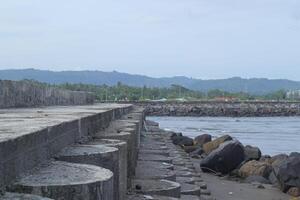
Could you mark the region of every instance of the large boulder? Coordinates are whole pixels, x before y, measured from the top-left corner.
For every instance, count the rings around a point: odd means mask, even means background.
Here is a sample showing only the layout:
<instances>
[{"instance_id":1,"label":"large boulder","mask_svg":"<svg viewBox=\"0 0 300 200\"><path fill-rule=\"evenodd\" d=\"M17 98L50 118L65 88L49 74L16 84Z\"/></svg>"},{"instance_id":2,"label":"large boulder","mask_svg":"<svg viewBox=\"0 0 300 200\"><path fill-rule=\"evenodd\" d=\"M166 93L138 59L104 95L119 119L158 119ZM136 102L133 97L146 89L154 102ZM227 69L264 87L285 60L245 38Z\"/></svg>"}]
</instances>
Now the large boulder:
<instances>
[{"instance_id":1,"label":"large boulder","mask_svg":"<svg viewBox=\"0 0 300 200\"><path fill-rule=\"evenodd\" d=\"M192 140L191 138L184 136L176 136L172 138L173 144L177 145L186 146L193 146L194 144L193 138Z\"/></svg>"},{"instance_id":2,"label":"large boulder","mask_svg":"<svg viewBox=\"0 0 300 200\"><path fill-rule=\"evenodd\" d=\"M257 147L255 147L248 145L246 146L245 147L245 160L249 161L250 160L259 160L261 157L261 152L259 148Z\"/></svg>"},{"instance_id":3,"label":"large boulder","mask_svg":"<svg viewBox=\"0 0 300 200\"><path fill-rule=\"evenodd\" d=\"M280 155L276 155L270 158L268 161L270 163L272 167L272 171L269 176L269 178L270 182L274 185L279 185L278 182L277 176L279 169L280 165L286 160L288 159L288 156L285 154L278 154Z\"/></svg>"},{"instance_id":4,"label":"large boulder","mask_svg":"<svg viewBox=\"0 0 300 200\"><path fill-rule=\"evenodd\" d=\"M212 141L212 136L208 134L204 134L200 135L196 137L195 137L194 141L195 139L195 143L202 146L207 143Z\"/></svg>"},{"instance_id":5,"label":"large boulder","mask_svg":"<svg viewBox=\"0 0 300 200\"><path fill-rule=\"evenodd\" d=\"M278 169L277 177L282 191L286 192L292 187L296 187L300 188L300 156L292 156L285 160L281 163Z\"/></svg>"},{"instance_id":6,"label":"large boulder","mask_svg":"<svg viewBox=\"0 0 300 200\"><path fill-rule=\"evenodd\" d=\"M239 170L238 175L244 178L251 176L261 176L267 179L268 179L271 172L272 172L272 168L270 164L266 162L256 161L257 160L253 160L246 162Z\"/></svg>"},{"instance_id":7,"label":"large boulder","mask_svg":"<svg viewBox=\"0 0 300 200\"><path fill-rule=\"evenodd\" d=\"M219 147L221 144L227 141L233 140L232 139L232 137L228 135L223 135L225 136L222 136L210 142L204 144L203 146L203 150L204 150L206 154L208 154Z\"/></svg>"},{"instance_id":8,"label":"large boulder","mask_svg":"<svg viewBox=\"0 0 300 200\"><path fill-rule=\"evenodd\" d=\"M223 174L226 174L230 172L240 165L244 160L244 148L242 144L238 141L236 140L231 140L233 141L228 141L221 144L220 144L218 148L214 150L206 157L200 162L200 166L203 171L206 172L219 172Z\"/></svg>"}]
</instances>

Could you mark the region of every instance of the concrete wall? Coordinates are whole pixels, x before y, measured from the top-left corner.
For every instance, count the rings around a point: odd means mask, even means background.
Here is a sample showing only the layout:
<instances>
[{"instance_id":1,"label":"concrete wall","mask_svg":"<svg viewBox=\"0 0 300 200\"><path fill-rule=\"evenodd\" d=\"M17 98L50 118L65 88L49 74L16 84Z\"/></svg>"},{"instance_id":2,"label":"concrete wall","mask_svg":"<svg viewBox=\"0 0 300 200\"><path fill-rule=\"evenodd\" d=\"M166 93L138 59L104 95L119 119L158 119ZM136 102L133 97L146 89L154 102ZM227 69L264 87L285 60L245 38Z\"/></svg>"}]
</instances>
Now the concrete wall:
<instances>
[{"instance_id":1,"label":"concrete wall","mask_svg":"<svg viewBox=\"0 0 300 200\"><path fill-rule=\"evenodd\" d=\"M0 108L23 107L35 107L39 106L62 105L77 105L90 104L94 102L95 97L92 93L63 90L47 86L39 85L32 82L26 81L12 81L0 80Z\"/></svg>"},{"instance_id":2,"label":"concrete wall","mask_svg":"<svg viewBox=\"0 0 300 200\"><path fill-rule=\"evenodd\" d=\"M234 117L263 116L300 116L300 102L221 102L207 101L205 102L140 102L135 104L145 107L147 115L158 116L229 116Z\"/></svg>"}]
</instances>

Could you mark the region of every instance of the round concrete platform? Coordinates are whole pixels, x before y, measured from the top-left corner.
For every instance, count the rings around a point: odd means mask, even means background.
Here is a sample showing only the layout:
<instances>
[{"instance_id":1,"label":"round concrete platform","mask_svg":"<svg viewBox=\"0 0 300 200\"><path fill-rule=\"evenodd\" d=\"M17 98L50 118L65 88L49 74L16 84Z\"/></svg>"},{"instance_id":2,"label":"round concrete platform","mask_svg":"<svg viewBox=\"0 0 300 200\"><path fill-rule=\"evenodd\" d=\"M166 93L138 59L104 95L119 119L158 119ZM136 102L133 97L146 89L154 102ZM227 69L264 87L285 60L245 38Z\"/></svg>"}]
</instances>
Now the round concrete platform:
<instances>
[{"instance_id":1,"label":"round concrete platform","mask_svg":"<svg viewBox=\"0 0 300 200\"><path fill-rule=\"evenodd\" d=\"M200 200L200 197L199 196L191 195L181 195L181 196L180 200Z\"/></svg>"},{"instance_id":2,"label":"round concrete platform","mask_svg":"<svg viewBox=\"0 0 300 200\"><path fill-rule=\"evenodd\" d=\"M126 199L125 198L125 197L127 190L127 186L129 186L130 186L130 183L127 185L127 144L125 141L109 139L96 139L86 144L89 145L103 145L111 147L114 147L119 149L119 190L119 196L120 200Z\"/></svg>"},{"instance_id":3,"label":"round concrete platform","mask_svg":"<svg viewBox=\"0 0 300 200\"><path fill-rule=\"evenodd\" d=\"M10 193L8 192L6 193L2 196L0 196L0 200L53 200L45 197L42 197L34 195L27 194L15 193Z\"/></svg>"},{"instance_id":4,"label":"round concrete platform","mask_svg":"<svg viewBox=\"0 0 300 200\"><path fill-rule=\"evenodd\" d=\"M99 167L91 165L71 163L58 161L53 161L49 165L43 166L36 171L20 179L12 186L11 191L38 195L55 199L74 200L92 200L96 199L103 200L113 200L113 173L109 170Z\"/></svg>"},{"instance_id":5,"label":"round concrete platform","mask_svg":"<svg viewBox=\"0 0 300 200\"><path fill-rule=\"evenodd\" d=\"M155 161L164 162L172 164L172 158L164 156L159 155L147 154L139 154L139 155L138 159L142 161Z\"/></svg>"},{"instance_id":6,"label":"round concrete platform","mask_svg":"<svg viewBox=\"0 0 300 200\"><path fill-rule=\"evenodd\" d=\"M200 187L196 185L184 183L182 183L181 186L181 194L184 195L193 195L200 196Z\"/></svg>"},{"instance_id":7,"label":"round concrete platform","mask_svg":"<svg viewBox=\"0 0 300 200\"><path fill-rule=\"evenodd\" d=\"M119 170L119 150L116 148L103 145L72 145L63 149L56 157L57 160L75 163L95 165L96 166L102 167L108 169L112 171L114 175L113 177L114 181L114 200L118 200L119 198L119 175L120 177Z\"/></svg>"},{"instance_id":8,"label":"round concrete platform","mask_svg":"<svg viewBox=\"0 0 300 200\"><path fill-rule=\"evenodd\" d=\"M152 161L138 161L137 164L137 166L147 168L151 168L164 169L168 169L172 170L174 169L174 165L173 165L169 163L162 162Z\"/></svg>"},{"instance_id":9,"label":"round concrete platform","mask_svg":"<svg viewBox=\"0 0 300 200\"><path fill-rule=\"evenodd\" d=\"M179 184L183 183L194 184L195 183L195 179L192 177L176 177L176 182L181 183Z\"/></svg>"},{"instance_id":10,"label":"round concrete platform","mask_svg":"<svg viewBox=\"0 0 300 200\"><path fill-rule=\"evenodd\" d=\"M135 192L137 193L149 195L160 195L164 196L175 197L179 198L180 196L180 184L172 181L164 180L139 180L135 179L133 185L134 183Z\"/></svg>"},{"instance_id":11,"label":"round concrete platform","mask_svg":"<svg viewBox=\"0 0 300 200\"><path fill-rule=\"evenodd\" d=\"M136 194L138 195L131 195L127 196L127 199L125 200L180 200L177 198L164 196L154 195L140 195Z\"/></svg>"},{"instance_id":12,"label":"round concrete platform","mask_svg":"<svg viewBox=\"0 0 300 200\"><path fill-rule=\"evenodd\" d=\"M154 168L146 167L137 166L136 169L136 174L135 178L138 179L163 179L172 181L176 181L176 175L174 171L173 170L165 169Z\"/></svg>"}]
</instances>

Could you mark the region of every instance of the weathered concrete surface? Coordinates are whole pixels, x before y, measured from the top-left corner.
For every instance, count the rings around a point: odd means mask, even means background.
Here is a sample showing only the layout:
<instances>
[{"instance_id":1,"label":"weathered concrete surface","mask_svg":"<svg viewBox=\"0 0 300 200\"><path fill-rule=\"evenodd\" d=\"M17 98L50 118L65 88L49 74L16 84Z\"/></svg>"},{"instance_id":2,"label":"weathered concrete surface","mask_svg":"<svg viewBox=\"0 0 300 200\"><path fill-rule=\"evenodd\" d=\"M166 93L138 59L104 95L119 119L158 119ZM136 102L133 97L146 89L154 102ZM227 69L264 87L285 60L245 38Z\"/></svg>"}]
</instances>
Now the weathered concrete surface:
<instances>
[{"instance_id":1,"label":"weathered concrete surface","mask_svg":"<svg viewBox=\"0 0 300 200\"><path fill-rule=\"evenodd\" d=\"M1 109L0 112L0 182L0 188L10 184L23 173L48 160L65 147L78 141L85 141L92 137L99 131L107 128L110 122L118 117L127 113L131 110L132 105L104 104L97 104L86 106L67 106L24 109Z\"/></svg>"},{"instance_id":2,"label":"weathered concrete surface","mask_svg":"<svg viewBox=\"0 0 300 200\"><path fill-rule=\"evenodd\" d=\"M63 149L56 157L57 160L75 163L95 165L103 168L108 169L113 172L114 186L113 185L114 193L113 191L114 196L113 200L119 200L119 175L120 177L119 170L119 150L114 147L110 147L103 145L72 145Z\"/></svg>"},{"instance_id":3,"label":"weathered concrete surface","mask_svg":"<svg viewBox=\"0 0 300 200\"><path fill-rule=\"evenodd\" d=\"M180 184L178 183L166 180L134 180L134 184L135 188L137 188L138 185L139 187L140 185L141 189L137 189L134 191L137 193L142 194L155 195L159 195L173 197L180 197Z\"/></svg>"},{"instance_id":4,"label":"weathered concrete surface","mask_svg":"<svg viewBox=\"0 0 300 200\"><path fill-rule=\"evenodd\" d=\"M102 200L113 200L113 173L106 169L91 165L79 164L57 161L55 162L51 162L48 166L44 166L35 171L30 174L19 179L10 189L15 192L18 192L38 195L55 199L72 200L93 200L97 199Z\"/></svg>"},{"instance_id":5,"label":"weathered concrete surface","mask_svg":"<svg viewBox=\"0 0 300 200\"><path fill-rule=\"evenodd\" d=\"M58 105L76 105L91 104L94 102L95 96L93 93L74 91L64 90L52 87L45 85L39 85L32 82L26 81L18 81L0 80L0 108L25 107L49 106Z\"/></svg>"},{"instance_id":6,"label":"weathered concrete surface","mask_svg":"<svg viewBox=\"0 0 300 200\"><path fill-rule=\"evenodd\" d=\"M128 152L127 148L127 144L125 141L108 139L97 139L87 143L87 145L103 145L111 147L114 147L119 149L119 182L118 180L119 186L119 198L120 200L124 200L126 195L127 189L127 156Z\"/></svg>"},{"instance_id":7,"label":"weathered concrete surface","mask_svg":"<svg viewBox=\"0 0 300 200\"><path fill-rule=\"evenodd\" d=\"M176 175L174 171L173 170L157 168L153 168L147 167L146 169L142 166L137 166L136 168L136 172L135 177L138 179L143 179L141 180L148 179L154 179L152 180L163 179L172 181L176 181Z\"/></svg>"},{"instance_id":8,"label":"weathered concrete surface","mask_svg":"<svg viewBox=\"0 0 300 200\"><path fill-rule=\"evenodd\" d=\"M17 193L10 193L8 192L6 193L2 196L0 196L0 200L52 200L48 198L47 198L34 195L25 194Z\"/></svg>"}]
</instances>

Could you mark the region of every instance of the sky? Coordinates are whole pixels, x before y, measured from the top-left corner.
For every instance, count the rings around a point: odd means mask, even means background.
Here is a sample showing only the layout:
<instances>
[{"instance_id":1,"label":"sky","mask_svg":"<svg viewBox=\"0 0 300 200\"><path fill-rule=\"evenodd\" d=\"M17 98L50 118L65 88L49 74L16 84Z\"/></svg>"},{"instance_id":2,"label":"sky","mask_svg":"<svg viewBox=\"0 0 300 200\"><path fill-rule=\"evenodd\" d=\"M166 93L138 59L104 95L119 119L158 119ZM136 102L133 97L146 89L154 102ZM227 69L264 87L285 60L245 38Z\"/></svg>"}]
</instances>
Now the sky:
<instances>
[{"instance_id":1,"label":"sky","mask_svg":"<svg viewBox=\"0 0 300 200\"><path fill-rule=\"evenodd\" d=\"M58 71L65 70L86 70L117 71L159 77L181 75L189 77L207 79L227 78L237 76L248 78L255 77L278 78L286 78L294 80L300 80L300 0L294 0L127 0L53 0L49 1L41 0L11 0L1 2L0 13L0 69L17 68L31 68L46 69Z\"/></svg>"}]
</instances>

